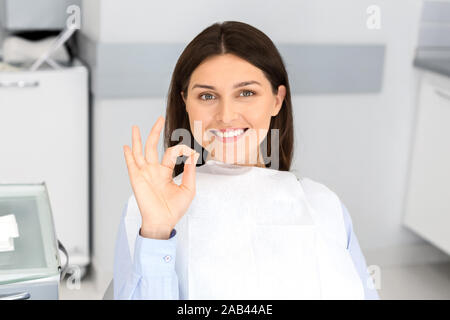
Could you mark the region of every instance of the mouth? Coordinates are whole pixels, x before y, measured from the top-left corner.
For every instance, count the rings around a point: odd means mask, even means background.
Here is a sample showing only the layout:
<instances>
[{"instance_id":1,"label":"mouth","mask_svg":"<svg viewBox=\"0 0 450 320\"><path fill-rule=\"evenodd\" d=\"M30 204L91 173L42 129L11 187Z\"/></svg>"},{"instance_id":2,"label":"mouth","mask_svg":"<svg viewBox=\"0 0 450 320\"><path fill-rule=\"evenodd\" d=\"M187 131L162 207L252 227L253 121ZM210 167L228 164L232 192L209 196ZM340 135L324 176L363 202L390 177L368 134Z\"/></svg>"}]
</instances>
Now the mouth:
<instances>
[{"instance_id":1,"label":"mouth","mask_svg":"<svg viewBox=\"0 0 450 320\"><path fill-rule=\"evenodd\" d=\"M231 130L218 130L214 129L210 131L222 142L234 142L236 141L246 133L249 128L234 128Z\"/></svg>"}]
</instances>

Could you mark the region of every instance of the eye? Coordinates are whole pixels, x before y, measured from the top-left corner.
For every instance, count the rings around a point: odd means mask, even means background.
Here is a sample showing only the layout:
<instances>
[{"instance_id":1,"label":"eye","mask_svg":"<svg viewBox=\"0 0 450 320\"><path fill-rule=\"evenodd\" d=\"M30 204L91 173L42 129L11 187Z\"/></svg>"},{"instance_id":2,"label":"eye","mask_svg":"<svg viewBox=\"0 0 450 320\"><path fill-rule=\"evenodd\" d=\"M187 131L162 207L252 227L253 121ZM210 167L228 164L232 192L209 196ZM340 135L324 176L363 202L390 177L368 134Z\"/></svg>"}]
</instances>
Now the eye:
<instances>
[{"instance_id":1,"label":"eye","mask_svg":"<svg viewBox=\"0 0 450 320\"><path fill-rule=\"evenodd\" d=\"M212 100L212 98L202 98L205 97L214 97L213 95L209 94L202 94L201 96L200 94L200 99L205 100L205 101Z\"/></svg>"},{"instance_id":2,"label":"eye","mask_svg":"<svg viewBox=\"0 0 450 320\"><path fill-rule=\"evenodd\" d=\"M245 94L242 96L247 97L254 95L255 93L255 92L248 90L244 90L240 92Z\"/></svg>"}]
</instances>

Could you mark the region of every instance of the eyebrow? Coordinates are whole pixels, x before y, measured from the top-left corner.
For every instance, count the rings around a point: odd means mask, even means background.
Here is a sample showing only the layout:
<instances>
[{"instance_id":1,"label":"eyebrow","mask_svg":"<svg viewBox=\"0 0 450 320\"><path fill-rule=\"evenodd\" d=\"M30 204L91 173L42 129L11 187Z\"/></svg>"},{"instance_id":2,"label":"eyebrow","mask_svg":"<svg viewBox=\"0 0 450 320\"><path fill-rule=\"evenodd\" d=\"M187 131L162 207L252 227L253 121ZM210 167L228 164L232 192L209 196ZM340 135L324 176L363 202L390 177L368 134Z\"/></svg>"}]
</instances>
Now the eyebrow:
<instances>
[{"instance_id":1,"label":"eyebrow","mask_svg":"<svg viewBox=\"0 0 450 320\"><path fill-rule=\"evenodd\" d=\"M252 84L256 84L261 86L261 84L257 81L253 80L251 81L245 81L237 83L234 86L233 84L233 89L236 88L237 88ZM191 89L192 90L195 88L203 88L208 89L215 90L217 89L213 86L199 84L195 84Z\"/></svg>"}]
</instances>

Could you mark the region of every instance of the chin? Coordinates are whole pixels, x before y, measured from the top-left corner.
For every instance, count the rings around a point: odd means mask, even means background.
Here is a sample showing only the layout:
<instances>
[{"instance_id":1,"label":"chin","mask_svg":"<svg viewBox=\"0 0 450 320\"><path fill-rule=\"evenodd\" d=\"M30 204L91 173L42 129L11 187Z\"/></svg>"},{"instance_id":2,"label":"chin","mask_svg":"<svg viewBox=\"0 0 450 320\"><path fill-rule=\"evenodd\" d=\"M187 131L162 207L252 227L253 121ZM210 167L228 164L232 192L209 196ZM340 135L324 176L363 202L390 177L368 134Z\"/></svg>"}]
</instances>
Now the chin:
<instances>
[{"instance_id":1,"label":"chin","mask_svg":"<svg viewBox=\"0 0 450 320\"><path fill-rule=\"evenodd\" d=\"M223 159L216 157L211 157L211 159L225 163L229 164L240 165L256 165L256 161L252 161L255 163L247 163L249 162L244 159L246 158L240 158L237 160L234 158L229 158Z\"/></svg>"}]
</instances>

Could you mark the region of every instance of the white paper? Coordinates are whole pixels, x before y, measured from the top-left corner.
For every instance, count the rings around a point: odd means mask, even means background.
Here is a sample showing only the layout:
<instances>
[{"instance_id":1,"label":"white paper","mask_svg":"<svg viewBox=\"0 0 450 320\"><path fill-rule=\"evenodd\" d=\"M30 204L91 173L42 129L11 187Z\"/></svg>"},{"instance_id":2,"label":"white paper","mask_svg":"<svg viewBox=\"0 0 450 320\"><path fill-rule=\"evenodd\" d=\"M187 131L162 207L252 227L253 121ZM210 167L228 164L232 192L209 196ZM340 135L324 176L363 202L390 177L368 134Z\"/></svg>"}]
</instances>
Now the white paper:
<instances>
[{"instance_id":1,"label":"white paper","mask_svg":"<svg viewBox=\"0 0 450 320\"><path fill-rule=\"evenodd\" d=\"M9 215L0 216L0 252L13 251L14 249L14 238L19 237L19 233L17 223L14 214L7 214Z\"/></svg>"},{"instance_id":2,"label":"white paper","mask_svg":"<svg viewBox=\"0 0 450 320\"><path fill-rule=\"evenodd\" d=\"M179 243L179 253L185 251L188 256L186 278L181 282L182 291L187 293L190 299L317 299L321 297L320 280L315 248L316 228L299 182L293 173L261 168L230 165L211 160L202 167L197 168L196 183L196 195L185 217L187 223L176 227L179 236L188 235L184 243Z\"/></svg>"},{"instance_id":3,"label":"white paper","mask_svg":"<svg viewBox=\"0 0 450 320\"><path fill-rule=\"evenodd\" d=\"M196 195L187 212L176 225L177 234L176 271L179 281L180 299L364 299L363 286L345 246L346 233L343 222L342 210L338 197L318 183L308 180L301 183L293 173L264 168L229 165L211 159L203 166L196 169ZM135 239L139 226L139 212L135 198L131 197L128 208L126 229L129 240ZM179 185L182 179L182 173L173 180ZM130 245L131 256L134 257L134 241ZM310 204L312 199L321 205L314 207Z\"/></svg>"}]
</instances>

